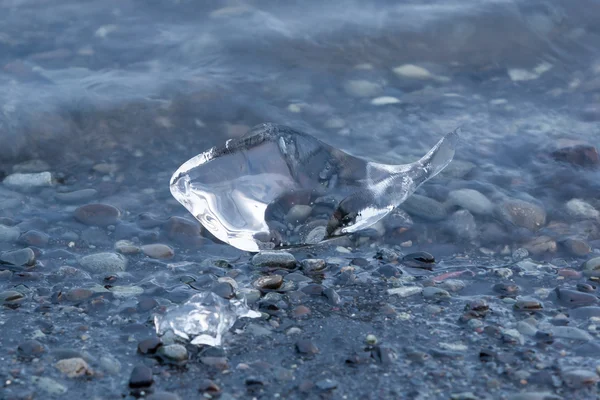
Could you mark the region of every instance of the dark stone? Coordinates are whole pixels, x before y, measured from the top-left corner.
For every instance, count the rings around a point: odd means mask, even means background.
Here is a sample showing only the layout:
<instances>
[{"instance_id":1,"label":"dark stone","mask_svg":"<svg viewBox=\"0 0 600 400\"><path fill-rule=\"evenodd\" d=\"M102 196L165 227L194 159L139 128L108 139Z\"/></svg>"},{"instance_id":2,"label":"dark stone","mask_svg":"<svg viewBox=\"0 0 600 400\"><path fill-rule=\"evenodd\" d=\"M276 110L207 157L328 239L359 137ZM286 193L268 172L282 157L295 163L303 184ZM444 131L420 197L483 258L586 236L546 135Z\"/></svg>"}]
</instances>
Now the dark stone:
<instances>
[{"instance_id":1,"label":"dark stone","mask_svg":"<svg viewBox=\"0 0 600 400\"><path fill-rule=\"evenodd\" d=\"M591 284L585 283L579 283L576 285L576 289L581 292L588 293L592 293L596 291L596 286Z\"/></svg>"},{"instance_id":2,"label":"dark stone","mask_svg":"<svg viewBox=\"0 0 600 400\"><path fill-rule=\"evenodd\" d=\"M377 274L385 278L396 278L402 275L402 272L396 267L390 264L385 264L376 270Z\"/></svg>"},{"instance_id":3,"label":"dark stone","mask_svg":"<svg viewBox=\"0 0 600 400\"><path fill-rule=\"evenodd\" d=\"M581 257L585 256L590 253L591 253L592 249L588 242L582 239L576 238L570 238L560 242L560 245L570 254L577 257Z\"/></svg>"},{"instance_id":4,"label":"dark stone","mask_svg":"<svg viewBox=\"0 0 600 400\"><path fill-rule=\"evenodd\" d=\"M199 391L203 393L213 394L217 394L221 392L221 388L213 381L208 379L201 382L201 383L199 387Z\"/></svg>"},{"instance_id":5,"label":"dark stone","mask_svg":"<svg viewBox=\"0 0 600 400\"><path fill-rule=\"evenodd\" d=\"M34 251L30 248L18 249L20 250L8 251L0 254L0 264L4 263L19 266L30 266L34 265L36 261L36 257Z\"/></svg>"},{"instance_id":6,"label":"dark stone","mask_svg":"<svg viewBox=\"0 0 600 400\"><path fill-rule=\"evenodd\" d=\"M318 284L309 284L300 289L304 294L319 296L323 294L324 288L322 285Z\"/></svg>"},{"instance_id":7,"label":"dark stone","mask_svg":"<svg viewBox=\"0 0 600 400\"><path fill-rule=\"evenodd\" d=\"M316 387L320 389L320 390L327 391L336 389L338 387L338 383L335 381L331 379L325 379L318 381L315 383Z\"/></svg>"},{"instance_id":8,"label":"dark stone","mask_svg":"<svg viewBox=\"0 0 600 400\"><path fill-rule=\"evenodd\" d=\"M375 346L371 352L372 357L379 363L385 365L389 365L393 363L397 356L393 349L385 346Z\"/></svg>"},{"instance_id":9,"label":"dark stone","mask_svg":"<svg viewBox=\"0 0 600 400\"><path fill-rule=\"evenodd\" d=\"M227 282L217 282L212 288L212 292L223 298L228 299L234 298L235 294L234 290L232 286L232 285Z\"/></svg>"},{"instance_id":10,"label":"dark stone","mask_svg":"<svg viewBox=\"0 0 600 400\"><path fill-rule=\"evenodd\" d=\"M336 306L341 304L341 299L340 295L333 289L331 288L327 288L323 290L323 294L327 299L329 303L330 304Z\"/></svg>"},{"instance_id":11,"label":"dark stone","mask_svg":"<svg viewBox=\"0 0 600 400\"><path fill-rule=\"evenodd\" d=\"M556 150L551 153L551 155L556 161L569 163L570 164L581 167L596 167L600 165L600 158L597 150L594 146L588 145L575 145L577 146L568 147Z\"/></svg>"},{"instance_id":12,"label":"dark stone","mask_svg":"<svg viewBox=\"0 0 600 400\"><path fill-rule=\"evenodd\" d=\"M141 296L138 301L137 310L140 312L146 312L151 310L155 308L158 304L158 303L154 298L145 296Z\"/></svg>"},{"instance_id":13,"label":"dark stone","mask_svg":"<svg viewBox=\"0 0 600 400\"><path fill-rule=\"evenodd\" d=\"M282 285L283 281L283 277L277 274L268 275L259 277L253 284L254 287L260 290L263 289L278 289Z\"/></svg>"},{"instance_id":14,"label":"dark stone","mask_svg":"<svg viewBox=\"0 0 600 400\"><path fill-rule=\"evenodd\" d=\"M425 252L416 252L405 255L402 259L402 263L408 267L426 269L431 270L435 264L435 260L434 256L429 253Z\"/></svg>"},{"instance_id":15,"label":"dark stone","mask_svg":"<svg viewBox=\"0 0 600 400\"><path fill-rule=\"evenodd\" d=\"M79 302L87 299L93 296L95 294L92 290L81 288L70 289L67 293L64 294L64 298L69 301L74 302Z\"/></svg>"},{"instance_id":16,"label":"dark stone","mask_svg":"<svg viewBox=\"0 0 600 400\"><path fill-rule=\"evenodd\" d=\"M138 344L138 352L142 354L154 354L162 344L160 338L156 337L151 337L146 339L139 341Z\"/></svg>"},{"instance_id":17,"label":"dark stone","mask_svg":"<svg viewBox=\"0 0 600 400\"><path fill-rule=\"evenodd\" d=\"M129 388L143 388L151 386L153 382L153 375L152 370L148 367L144 365L138 365L133 368L129 381Z\"/></svg>"},{"instance_id":18,"label":"dark stone","mask_svg":"<svg viewBox=\"0 0 600 400\"><path fill-rule=\"evenodd\" d=\"M19 241L22 244L29 246L44 247L48 244L50 237L45 233L39 231L33 230L29 230L20 236Z\"/></svg>"},{"instance_id":19,"label":"dark stone","mask_svg":"<svg viewBox=\"0 0 600 400\"><path fill-rule=\"evenodd\" d=\"M577 291L566 289L561 289L557 287L554 291L558 301L561 305L569 307L588 306L593 304L597 302L598 298L594 295Z\"/></svg>"},{"instance_id":20,"label":"dark stone","mask_svg":"<svg viewBox=\"0 0 600 400\"><path fill-rule=\"evenodd\" d=\"M74 215L77 220L87 225L102 226L115 225L120 217L120 211L113 206L105 204L95 203L93 204L88 204L80 207L75 210Z\"/></svg>"},{"instance_id":21,"label":"dark stone","mask_svg":"<svg viewBox=\"0 0 600 400\"><path fill-rule=\"evenodd\" d=\"M45 348L43 344L36 340L28 340L21 342L18 346L18 351L20 355L25 356L38 356L45 352Z\"/></svg>"},{"instance_id":22,"label":"dark stone","mask_svg":"<svg viewBox=\"0 0 600 400\"><path fill-rule=\"evenodd\" d=\"M307 354L309 355L316 354L320 351L317 347L311 340L307 339L302 339L298 341L297 341L295 345L297 351L301 354Z\"/></svg>"}]
</instances>

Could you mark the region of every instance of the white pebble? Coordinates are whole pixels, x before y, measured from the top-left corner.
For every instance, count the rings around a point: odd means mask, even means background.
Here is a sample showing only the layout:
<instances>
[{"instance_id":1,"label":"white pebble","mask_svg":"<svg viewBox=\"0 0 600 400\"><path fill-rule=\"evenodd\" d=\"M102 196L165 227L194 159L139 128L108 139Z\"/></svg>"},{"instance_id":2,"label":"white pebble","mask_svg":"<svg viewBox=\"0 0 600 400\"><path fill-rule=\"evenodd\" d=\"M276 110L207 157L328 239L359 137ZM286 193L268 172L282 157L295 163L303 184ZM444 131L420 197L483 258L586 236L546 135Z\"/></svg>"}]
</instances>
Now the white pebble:
<instances>
[{"instance_id":1,"label":"white pebble","mask_svg":"<svg viewBox=\"0 0 600 400\"><path fill-rule=\"evenodd\" d=\"M400 100L398 98L390 96L382 96L380 97L374 98L371 102L372 105L381 106L383 105L396 104L400 103Z\"/></svg>"}]
</instances>

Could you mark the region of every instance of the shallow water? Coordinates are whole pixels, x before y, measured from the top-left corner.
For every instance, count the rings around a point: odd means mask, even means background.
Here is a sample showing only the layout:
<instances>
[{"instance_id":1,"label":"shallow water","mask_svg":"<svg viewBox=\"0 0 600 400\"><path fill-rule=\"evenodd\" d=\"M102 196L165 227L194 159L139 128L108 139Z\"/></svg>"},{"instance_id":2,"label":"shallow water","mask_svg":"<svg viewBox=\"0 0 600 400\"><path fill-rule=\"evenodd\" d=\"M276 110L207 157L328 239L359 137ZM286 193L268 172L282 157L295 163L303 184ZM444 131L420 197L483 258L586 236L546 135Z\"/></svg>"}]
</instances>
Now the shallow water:
<instances>
[{"instance_id":1,"label":"shallow water","mask_svg":"<svg viewBox=\"0 0 600 400\"><path fill-rule=\"evenodd\" d=\"M262 394L298 398L308 394L371 398L444 398L470 390L482 398L497 398L524 391L587 398L597 395L595 358L600 348L596 286L600 264L582 264L600 254L600 46L600 4L596 1L465 0L461 1L188 1L66 1L0 0L0 181L0 353L0 399L36 396L80 396L89 389L115 397L140 396L127 385L133 365L144 364L154 369L154 389L177 393L184 399L198 394L200 377L218 382L224 397ZM254 264L250 255L218 242L169 194L169 177L184 161L263 122L280 123L310 134L348 153L377 163L396 164L416 161L444 134L461 127L461 140L453 163L385 220L360 235L295 253L294 269ZM136 354L137 342L153 335L152 317L209 288L225 297L254 290L258 276L284 276L276 289L262 287L252 306L266 313L262 320L234 326L225 350L189 350L186 368L160 357ZM85 382L66 377L54 364L68 358L84 358L92 371ZM363 354L365 334L375 333L382 347L368 347L375 367L367 367L351 353ZM320 348L319 355L296 355L296 337L311 338ZM397 254L430 251L439 263L404 260ZM226 356L231 373L222 373L218 364ZM325 259L327 264L302 263L307 258ZM559 301L552 297L556 286L565 291ZM44 173L18 181L21 173Z\"/></svg>"}]
</instances>

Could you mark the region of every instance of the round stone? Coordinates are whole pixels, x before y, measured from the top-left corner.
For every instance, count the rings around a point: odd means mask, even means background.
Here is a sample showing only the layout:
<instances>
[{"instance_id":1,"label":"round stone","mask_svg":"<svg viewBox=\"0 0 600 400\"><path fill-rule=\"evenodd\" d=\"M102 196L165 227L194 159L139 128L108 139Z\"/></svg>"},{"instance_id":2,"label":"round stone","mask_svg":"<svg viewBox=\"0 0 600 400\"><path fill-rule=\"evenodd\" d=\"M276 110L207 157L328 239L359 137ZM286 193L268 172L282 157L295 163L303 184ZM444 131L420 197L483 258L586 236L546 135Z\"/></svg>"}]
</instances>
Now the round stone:
<instances>
[{"instance_id":1,"label":"round stone","mask_svg":"<svg viewBox=\"0 0 600 400\"><path fill-rule=\"evenodd\" d=\"M109 252L92 254L82 257L79 261L81 266L85 269L93 273L113 273L125 271L127 264L127 260L123 255Z\"/></svg>"},{"instance_id":2,"label":"round stone","mask_svg":"<svg viewBox=\"0 0 600 400\"><path fill-rule=\"evenodd\" d=\"M509 199L504 201L498 206L497 211L498 215L504 220L510 224L525 228L531 231L536 231L544 225L546 221L546 211L541 207L532 203L518 199Z\"/></svg>"},{"instance_id":3,"label":"round stone","mask_svg":"<svg viewBox=\"0 0 600 400\"><path fill-rule=\"evenodd\" d=\"M182 345L178 344L173 344L169 345L163 346L158 349L157 354L167 359L178 362L186 361L188 357L188 353L186 348Z\"/></svg>"},{"instance_id":4,"label":"round stone","mask_svg":"<svg viewBox=\"0 0 600 400\"><path fill-rule=\"evenodd\" d=\"M74 215L77 220L87 225L104 226L112 225L116 224L120 217L120 212L116 207L105 204L96 203L94 204L89 204L76 208Z\"/></svg>"},{"instance_id":5,"label":"round stone","mask_svg":"<svg viewBox=\"0 0 600 400\"><path fill-rule=\"evenodd\" d=\"M459 189L450 192L445 205L452 207L457 206L469 211L474 214L487 215L491 214L493 212L494 206L492 202L484 195L477 190L469 189Z\"/></svg>"},{"instance_id":6,"label":"round stone","mask_svg":"<svg viewBox=\"0 0 600 400\"><path fill-rule=\"evenodd\" d=\"M143 388L151 386L153 382L153 375L152 370L148 367L144 365L138 365L133 368L130 376L129 383L130 388Z\"/></svg>"},{"instance_id":7,"label":"round stone","mask_svg":"<svg viewBox=\"0 0 600 400\"><path fill-rule=\"evenodd\" d=\"M168 259L174 257L174 250L170 246L163 244L148 244L150 245L145 245L141 247L142 252L149 257L157 259Z\"/></svg>"},{"instance_id":8,"label":"round stone","mask_svg":"<svg viewBox=\"0 0 600 400\"><path fill-rule=\"evenodd\" d=\"M283 276L276 274L265 276L259 277L252 285L258 289L278 289L282 285L283 281Z\"/></svg>"}]
</instances>

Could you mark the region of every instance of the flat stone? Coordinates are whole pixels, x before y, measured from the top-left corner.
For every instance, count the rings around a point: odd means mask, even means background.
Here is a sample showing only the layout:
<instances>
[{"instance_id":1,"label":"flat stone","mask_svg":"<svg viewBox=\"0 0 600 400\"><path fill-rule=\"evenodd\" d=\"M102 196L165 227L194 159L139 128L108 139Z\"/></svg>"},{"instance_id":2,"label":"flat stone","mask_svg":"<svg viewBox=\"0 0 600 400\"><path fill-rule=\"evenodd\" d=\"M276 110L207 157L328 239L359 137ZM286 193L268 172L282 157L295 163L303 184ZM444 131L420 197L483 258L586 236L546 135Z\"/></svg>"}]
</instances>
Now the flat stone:
<instances>
[{"instance_id":1,"label":"flat stone","mask_svg":"<svg viewBox=\"0 0 600 400\"><path fill-rule=\"evenodd\" d=\"M566 400L562 397L554 394L550 392L523 392L508 396L508 400Z\"/></svg>"},{"instance_id":2,"label":"flat stone","mask_svg":"<svg viewBox=\"0 0 600 400\"><path fill-rule=\"evenodd\" d=\"M123 255L109 252L91 254L80 258L79 262L82 267L90 272L101 274L120 272L125 271L127 264L127 260Z\"/></svg>"},{"instance_id":3,"label":"flat stone","mask_svg":"<svg viewBox=\"0 0 600 400\"><path fill-rule=\"evenodd\" d=\"M75 288L66 292L64 296L68 301L74 302L78 302L86 300L94 295L94 291L93 291L89 289L79 288Z\"/></svg>"},{"instance_id":4,"label":"flat stone","mask_svg":"<svg viewBox=\"0 0 600 400\"><path fill-rule=\"evenodd\" d=\"M21 233L19 228L17 227L13 227L0 224L0 243L9 243L17 241L20 236Z\"/></svg>"},{"instance_id":5,"label":"flat stone","mask_svg":"<svg viewBox=\"0 0 600 400\"><path fill-rule=\"evenodd\" d=\"M148 244L150 245L145 245L141 247L142 252L147 256L152 258L159 259L168 259L174 257L174 249L167 245L163 244Z\"/></svg>"},{"instance_id":6,"label":"flat stone","mask_svg":"<svg viewBox=\"0 0 600 400\"><path fill-rule=\"evenodd\" d=\"M98 191L95 189L89 188L91 189L83 189L71 192L61 192L55 194L55 199L62 203L69 204L73 204L86 202L98 197Z\"/></svg>"},{"instance_id":7,"label":"flat stone","mask_svg":"<svg viewBox=\"0 0 600 400\"><path fill-rule=\"evenodd\" d=\"M445 224L445 230L451 234L457 241L463 241L470 242L477 238L479 234L474 216L467 210L458 210L449 217Z\"/></svg>"},{"instance_id":8,"label":"flat stone","mask_svg":"<svg viewBox=\"0 0 600 400\"><path fill-rule=\"evenodd\" d=\"M58 361L54 366L69 378L75 378L93 374L86 361L81 358L66 358Z\"/></svg>"},{"instance_id":9,"label":"flat stone","mask_svg":"<svg viewBox=\"0 0 600 400\"><path fill-rule=\"evenodd\" d=\"M291 254L287 252L268 251L264 251L257 254L253 256L252 260L252 264L257 267L278 267L290 269L295 267L296 263L295 257Z\"/></svg>"},{"instance_id":10,"label":"flat stone","mask_svg":"<svg viewBox=\"0 0 600 400\"><path fill-rule=\"evenodd\" d=\"M50 395L57 396L63 395L68 391L67 387L61 384L55 380L47 377L32 376L31 381L38 389Z\"/></svg>"},{"instance_id":11,"label":"flat stone","mask_svg":"<svg viewBox=\"0 0 600 400\"><path fill-rule=\"evenodd\" d=\"M469 211L474 214L484 215L488 215L492 214L494 207L493 203L484 195L477 190L469 189L457 189L459 190L454 190L449 193L445 205L449 207L457 206Z\"/></svg>"},{"instance_id":12,"label":"flat stone","mask_svg":"<svg viewBox=\"0 0 600 400\"><path fill-rule=\"evenodd\" d=\"M378 97L371 100L371 104L377 106L382 106L401 103L400 102L398 98L390 96L380 96L382 97Z\"/></svg>"},{"instance_id":13,"label":"flat stone","mask_svg":"<svg viewBox=\"0 0 600 400\"><path fill-rule=\"evenodd\" d=\"M586 219L596 219L600 218L600 211L596 210L592 205L588 203L583 200L574 198L568 201L565 205L566 210L572 217Z\"/></svg>"},{"instance_id":14,"label":"flat stone","mask_svg":"<svg viewBox=\"0 0 600 400\"><path fill-rule=\"evenodd\" d=\"M19 242L23 244L28 246L45 247L49 243L50 237L48 234L35 230L29 230L21 235L19 238Z\"/></svg>"},{"instance_id":15,"label":"flat stone","mask_svg":"<svg viewBox=\"0 0 600 400\"><path fill-rule=\"evenodd\" d=\"M228 282L217 282L211 289L211 291L221 297L225 299L231 299L236 296L235 295L234 289L232 285Z\"/></svg>"},{"instance_id":16,"label":"flat stone","mask_svg":"<svg viewBox=\"0 0 600 400\"><path fill-rule=\"evenodd\" d=\"M583 330L576 327L564 326L553 326L551 332L555 337L574 340L589 341L593 340L593 338L590 334Z\"/></svg>"},{"instance_id":17,"label":"flat stone","mask_svg":"<svg viewBox=\"0 0 600 400\"><path fill-rule=\"evenodd\" d=\"M296 224L305 222L310 215L312 211L312 207L305 205L301 205L297 204L290 209L285 217L285 221L288 223Z\"/></svg>"},{"instance_id":18,"label":"flat stone","mask_svg":"<svg viewBox=\"0 0 600 400\"><path fill-rule=\"evenodd\" d=\"M120 217L120 212L116 207L106 204L95 203L81 206L76 209L74 215L77 220L87 225L100 226L104 226L113 225L117 223Z\"/></svg>"},{"instance_id":19,"label":"flat stone","mask_svg":"<svg viewBox=\"0 0 600 400\"><path fill-rule=\"evenodd\" d=\"M301 267L304 272L308 274L319 272L323 271L326 267L327 266L325 260L319 259L305 259L301 261Z\"/></svg>"},{"instance_id":20,"label":"flat stone","mask_svg":"<svg viewBox=\"0 0 600 400\"><path fill-rule=\"evenodd\" d=\"M46 171L45 172L35 173L15 173L7 176L3 181L4 185L17 189L28 189L42 187L48 187L53 185L52 173Z\"/></svg>"},{"instance_id":21,"label":"flat stone","mask_svg":"<svg viewBox=\"0 0 600 400\"><path fill-rule=\"evenodd\" d=\"M406 211L410 215L418 217L428 221L439 221L444 219L448 216L445 206L441 203L428 197L415 194L413 194L401 205L402 209Z\"/></svg>"},{"instance_id":22,"label":"flat stone","mask_svg":"<svg viewBox=\"0 0 600 400\"><path fill-rule=\"evenodd\" d=\"M396 295L402 298L403 298L415 295L421 293L423 290L423 288L415 286L405 286L401 287L388 289L388 294L392 295Z\"/></svg>"},{"instance_id":23,"label":"flat stone","mask_svg":"<svg viewBox=\"0 0 600 400\"><path fill-rule=\"evenodd\" d=\"M35 253L31 248L22 249L4 252L5 253L0 254L0 262L13 265L22 266L30 266L35 265L36 259Z\"/></svg>"}]
</instances>

